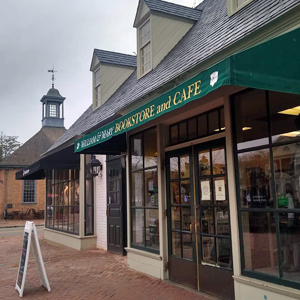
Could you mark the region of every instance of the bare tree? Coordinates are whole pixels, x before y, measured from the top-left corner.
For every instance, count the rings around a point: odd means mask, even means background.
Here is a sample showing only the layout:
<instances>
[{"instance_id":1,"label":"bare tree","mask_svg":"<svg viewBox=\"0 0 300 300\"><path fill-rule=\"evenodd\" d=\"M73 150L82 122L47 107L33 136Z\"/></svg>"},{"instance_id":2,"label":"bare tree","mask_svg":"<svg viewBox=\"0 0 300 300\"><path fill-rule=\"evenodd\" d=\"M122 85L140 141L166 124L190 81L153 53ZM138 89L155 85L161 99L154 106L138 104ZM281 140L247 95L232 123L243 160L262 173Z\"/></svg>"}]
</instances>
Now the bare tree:
<instances>
[{"instance_id":1,"label":"bare tree","mask_svg":"<svg viewBox=\"0 0 300 300\"><path fill-rule=\"evenodd\" d=\"M18 140L17 142L18 136L7 136L3 133L5 132L0 132L0 162L1 162L7 157L20 147L21 144Z\"/></svg>"}]
</instances>

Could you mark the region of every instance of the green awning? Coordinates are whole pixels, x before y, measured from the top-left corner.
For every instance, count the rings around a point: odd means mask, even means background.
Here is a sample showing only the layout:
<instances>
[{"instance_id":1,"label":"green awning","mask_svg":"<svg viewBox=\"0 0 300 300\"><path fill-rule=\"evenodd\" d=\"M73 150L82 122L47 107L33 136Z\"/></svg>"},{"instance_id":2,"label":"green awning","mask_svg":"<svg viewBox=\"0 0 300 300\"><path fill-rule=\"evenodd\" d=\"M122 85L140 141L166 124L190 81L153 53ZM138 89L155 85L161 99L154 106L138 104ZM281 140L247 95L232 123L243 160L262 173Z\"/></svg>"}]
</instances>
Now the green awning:
<instances>
[{"instance_id":1,"label":"green awning","mask_svg":"<svg viewBox=\"0 0 300 300\"><path fill-rule=\"evenodd\" d=\"M222 86L231 85L296 94L300 94L300 59L299 55L300 47L300 28L231 56L197 75L139 108L129 113L83 137L75 142L75 152L80 152L86 149L109 140L113 137L133 129L164 114L180 107L194 100L201 98Z\"/></svg>"}]
</instances>

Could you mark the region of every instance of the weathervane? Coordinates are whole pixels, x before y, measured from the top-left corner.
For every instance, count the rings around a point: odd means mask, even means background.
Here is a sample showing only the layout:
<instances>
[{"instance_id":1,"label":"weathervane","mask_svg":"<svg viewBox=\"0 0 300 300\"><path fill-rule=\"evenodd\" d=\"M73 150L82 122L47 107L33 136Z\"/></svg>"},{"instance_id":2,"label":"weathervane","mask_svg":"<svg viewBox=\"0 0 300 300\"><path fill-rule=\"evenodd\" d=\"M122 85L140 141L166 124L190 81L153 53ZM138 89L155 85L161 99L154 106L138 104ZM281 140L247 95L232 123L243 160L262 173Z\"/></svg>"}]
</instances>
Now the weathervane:
<instances>
[{"instance_id":1,"label":"weathervane","mask_svg":"<svg viewBox=\"0 0 300 300\"><path fill-rule=\"evenodd\" d=\"M52 70L48 70L48 72L52 73L52 88L54 88L54 82L55 78L54 73L57 72L59 72L54 70L54 64Z\"/></svg>"}]
</instances>

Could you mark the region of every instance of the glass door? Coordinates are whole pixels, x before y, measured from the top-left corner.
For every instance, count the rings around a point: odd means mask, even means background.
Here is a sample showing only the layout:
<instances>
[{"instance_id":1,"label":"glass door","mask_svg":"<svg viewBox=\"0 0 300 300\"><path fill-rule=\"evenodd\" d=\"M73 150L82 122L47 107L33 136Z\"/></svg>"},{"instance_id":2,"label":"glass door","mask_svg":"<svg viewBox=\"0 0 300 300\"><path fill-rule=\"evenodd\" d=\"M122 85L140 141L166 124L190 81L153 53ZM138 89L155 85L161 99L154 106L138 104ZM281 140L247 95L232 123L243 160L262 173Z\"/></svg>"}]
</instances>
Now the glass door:
<instances>
[{"instance_id":1,"label":"glass door","mask_svg":"<svg viewBox=\"0 0 300 300\"><path fill-rule=\"evenodd\" d=\"M178 150L167 154L167 182L168 196L169 246L169 271L170 279L179 283L195 288L197 288L197 270L195 244L195 239L194 204L193 181L192 154L191 148Z\"/></svg>"},{"instance_id":2,"label":"glass door","mask_svg":"<svg viewBox=\"0 0 300 300\"><path fill-rule=\"evenodd\" d=\"M226 140L220 140L209 143L197 145L194 149L195 172L196 194L196 201L197 205L196 210L198 228L197 232L199 245L198 257L199 265L199 288L203 291L214 295L223 299L234 299L234 291L232 275L232 263L229 212L229 202L227 188L227 174L225 148L224 144Z\"/></svg>"}]
</instances>

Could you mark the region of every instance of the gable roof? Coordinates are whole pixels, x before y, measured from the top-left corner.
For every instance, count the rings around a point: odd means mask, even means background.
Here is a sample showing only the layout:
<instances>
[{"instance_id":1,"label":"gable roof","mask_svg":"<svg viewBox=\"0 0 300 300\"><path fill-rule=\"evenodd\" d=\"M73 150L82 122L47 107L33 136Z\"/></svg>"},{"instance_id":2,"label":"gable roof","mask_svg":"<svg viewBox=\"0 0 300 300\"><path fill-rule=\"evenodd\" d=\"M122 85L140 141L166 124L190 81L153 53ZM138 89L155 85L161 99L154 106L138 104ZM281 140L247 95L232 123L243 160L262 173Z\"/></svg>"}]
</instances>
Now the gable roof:
<instances>
[{"instance_id":1,"label":"gable roof","mask_svg":"<svg viewBox=\"0 0 300 300\"><path fill-rule=\"evenodd\" d=\"M66 138L62 137L61 142L57 142L52 148L58 147L63 143L75 136L74 133L80 135L88 133L95 129L100 127L119 116L118 112L122 109L168 83L187 71L223 50L258 29L262 27L275 18L283 14L300 3L300 0L287 0L278 2L273 0L255 1L251 2L237 13L230 17L227 14L227 0L206 0L196 7L202 10L201 18L168 54L157 67L144 76L137 80L136 70L111 97L104 104L94 111L86 112L84 119L77 120L72 126L72 132L65 134Z\"/></svg>"},{"instance_id":2,"label":"gable roof","mask_svg":"<svg viewBox=\"0 0 300 300\"><path fill-rule=\"evenodd\" d=\"M41 154L47 151L48 148L60 137L64 134L66 130L65 128L48 127L44 127L20 147L9 156L0 163L0 169L6 167L24 167L32 164L41 158Z\"/></svg>"},{"instance_id":3,"label":"gable roof","mask_svg":"<svg viewBox=\"0 0 300 300\"><path fill-rule=\"evenodd\" d=\"M201 15L201 11L197 8L192 8L160 0L143 0L149 8L150 10L163 13L172 15L188 19L195 21L198 21Z\"/></svg>"},{"instance_id":4,"label":"gable roof","mask_svg":"<svg viewBox=\"0 0 300 300\"><path fill-rule=\"evenodd\" d=\"M137 64L137 59L135 55L131 55L120 53L109 51L94 49L94 55L96 55L100 62L101 63L111 64L125 66L131 67L135 68Z\"/></svg>"}]
</instances>

